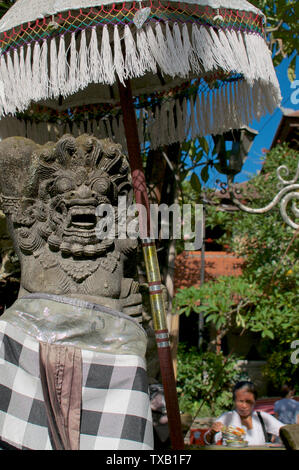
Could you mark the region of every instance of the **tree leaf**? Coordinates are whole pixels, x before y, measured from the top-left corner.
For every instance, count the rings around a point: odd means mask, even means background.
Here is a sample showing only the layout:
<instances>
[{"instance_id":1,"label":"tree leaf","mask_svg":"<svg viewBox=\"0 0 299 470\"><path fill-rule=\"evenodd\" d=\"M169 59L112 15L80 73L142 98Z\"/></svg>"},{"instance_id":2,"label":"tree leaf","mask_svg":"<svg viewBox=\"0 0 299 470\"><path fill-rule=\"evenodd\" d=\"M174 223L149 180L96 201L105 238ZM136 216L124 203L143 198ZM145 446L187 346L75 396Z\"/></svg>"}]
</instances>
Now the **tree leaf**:
<instances>
[{"instance_id":1,"label":"tree leaf","mask_svg":"<svg viewBox=\"0 0 299 470\"><path fill-rule=\"evenodd\" d=\"M191 185L192 189L197 192L201 192L202 187L198 175L196 173L192 173L190 180Z\"/></svg>"},{"instance_id":2,"label":"tree leaf","mask_svg":"<svg viewBox=\"0 0 299 470\"><path fill-rule=\"evenodd\" d=\"M209 152L209 145L206 139L204 138L206 137L201 137L199 138L198 139L198 140L202 148L207 155Z\"/></svg>"},{"instance_id":3,"label":"tree leaf","mask_svg":"<svg viewBox=\"0 0 299 470\"><path fill-rule=\"evenodd\" d=\"M287 74L290 82L292 83L296 78L296 56L297 58L296 54L291 61L288 67Z\"/></svg>"},{"instance_id":4,"label":"tree leaf","mask_svg":"<svg viewBox=\"0 0 299 470\"><path fill-rule=\"evenodd\" d=\"M209 177L208 165L206 165L206 167L205 165L201 171L201 176L202 180L206 183L208 181Z\"/></svg>"}]
</instances>

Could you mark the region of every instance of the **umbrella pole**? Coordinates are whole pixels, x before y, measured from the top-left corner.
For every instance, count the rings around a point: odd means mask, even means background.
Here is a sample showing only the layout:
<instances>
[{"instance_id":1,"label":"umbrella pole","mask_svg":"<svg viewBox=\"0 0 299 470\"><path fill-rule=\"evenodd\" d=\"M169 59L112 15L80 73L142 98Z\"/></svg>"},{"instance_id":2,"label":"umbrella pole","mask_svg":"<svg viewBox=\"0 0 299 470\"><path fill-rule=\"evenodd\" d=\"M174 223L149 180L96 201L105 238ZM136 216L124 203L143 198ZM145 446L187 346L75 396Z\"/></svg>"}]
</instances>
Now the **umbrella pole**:
<instances>
[{"instance_id":1,"label":"umbrella pole","mask_svg":"<svg viewBox=\"0 0 299 470\"><path fill-rule=\"evenodd\" d=\"M166 320L166 313L163 299L160 273L155 243L150 237L150 213L148 195L142 163L135 110L133 105L133 101L130 81L126 80L125 86L120 83L118 84L128 151L136 203L141 204L146 208L146 221L140 219L141 227L146 227L146 237L142 236L142 245L149 287L150 299L155 333L166 405L170 437L172 448L178 450L184 448L184 441L182 433L181 424L172 359L168 332Z\"/></svg>"}]
</instances>

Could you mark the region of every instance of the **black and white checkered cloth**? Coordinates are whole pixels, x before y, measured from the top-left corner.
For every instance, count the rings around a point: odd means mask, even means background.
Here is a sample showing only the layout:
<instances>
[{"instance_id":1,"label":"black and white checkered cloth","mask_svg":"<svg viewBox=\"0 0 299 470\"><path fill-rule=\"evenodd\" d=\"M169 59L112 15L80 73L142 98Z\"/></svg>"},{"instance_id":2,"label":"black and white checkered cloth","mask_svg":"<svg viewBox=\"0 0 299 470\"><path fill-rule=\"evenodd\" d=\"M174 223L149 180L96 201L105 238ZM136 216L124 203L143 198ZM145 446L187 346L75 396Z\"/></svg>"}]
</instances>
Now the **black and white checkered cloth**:
<instances>
[{"instance_id":1,"label":"black and white checkered cloth","mask_svg":"<svg viewBox=\"0 0 299 470\"><path fill-rule=\"evenodd\" d=\"M82 408L80 428L80 450L151 450L153 446L153 438L152 419L144 360L136 355L118 355L101 353L82 349ZM52 450L51 439L48 428L47 417L39 371L39 341L4 320L0 320L0 440L19 449Z\"/></svg>"}]
</instances>

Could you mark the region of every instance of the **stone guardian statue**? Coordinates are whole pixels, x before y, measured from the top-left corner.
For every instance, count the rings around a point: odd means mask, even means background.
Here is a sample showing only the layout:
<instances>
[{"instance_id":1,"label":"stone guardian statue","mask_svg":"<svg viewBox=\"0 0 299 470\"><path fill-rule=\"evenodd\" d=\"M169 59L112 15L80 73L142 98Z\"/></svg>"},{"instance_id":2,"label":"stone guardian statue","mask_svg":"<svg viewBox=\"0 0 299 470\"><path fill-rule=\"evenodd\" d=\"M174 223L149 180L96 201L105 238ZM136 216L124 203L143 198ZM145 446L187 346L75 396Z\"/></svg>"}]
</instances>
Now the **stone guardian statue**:
<instances>
[{"instance_id":1,"label":"stone guardian statue","mask_svg":"<svg viewBox=\"0 0 299 470\"><path fill-rule=\"evenodd\" d=\"M121 195L130 204L133 196L129 164L119 145L108 139L101 140L89 135L74 136L64 135L57 143L51 142L41 146L28 139L16 137L6 139L0 143L0 184L2 209L7 218L8 226L21 267L21 279L18 300L0 316L0 409L0 445L31 449L152 449L152 428L145 360L147 337L140 324L142 313L142 301L136 276L136 259L137 239L117 238L119 220L118 201ZM116 221L116 238L98 237L98 229L101 219L100 204L112 206ZM24 387L16 380L16 369L23 380ZM10 400L5 399L1 389L9 390Z\"/></svg>"}]
</instances>

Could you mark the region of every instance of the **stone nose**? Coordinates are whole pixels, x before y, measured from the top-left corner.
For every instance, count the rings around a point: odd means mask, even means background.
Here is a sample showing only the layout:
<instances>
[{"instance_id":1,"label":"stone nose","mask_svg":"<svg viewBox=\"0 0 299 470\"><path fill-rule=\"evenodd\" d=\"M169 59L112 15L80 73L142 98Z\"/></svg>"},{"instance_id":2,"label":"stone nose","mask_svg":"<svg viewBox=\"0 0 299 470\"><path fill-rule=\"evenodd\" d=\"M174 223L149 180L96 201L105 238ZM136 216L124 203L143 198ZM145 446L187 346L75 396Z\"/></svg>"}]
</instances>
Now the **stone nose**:
<instances>
[{"instance_id":1,"label":"stone nose","mask_svg":"<svg viewBox=\"0 0 299 470\"><path fill-rule=\"evenodd\" d=\"M87 185L83 184L81 184L77 189L72 191L71 195L73 198L80 199L87 199L92 198L96 196L96 192L91 190Z\"/></svg>"}]
</instances>

